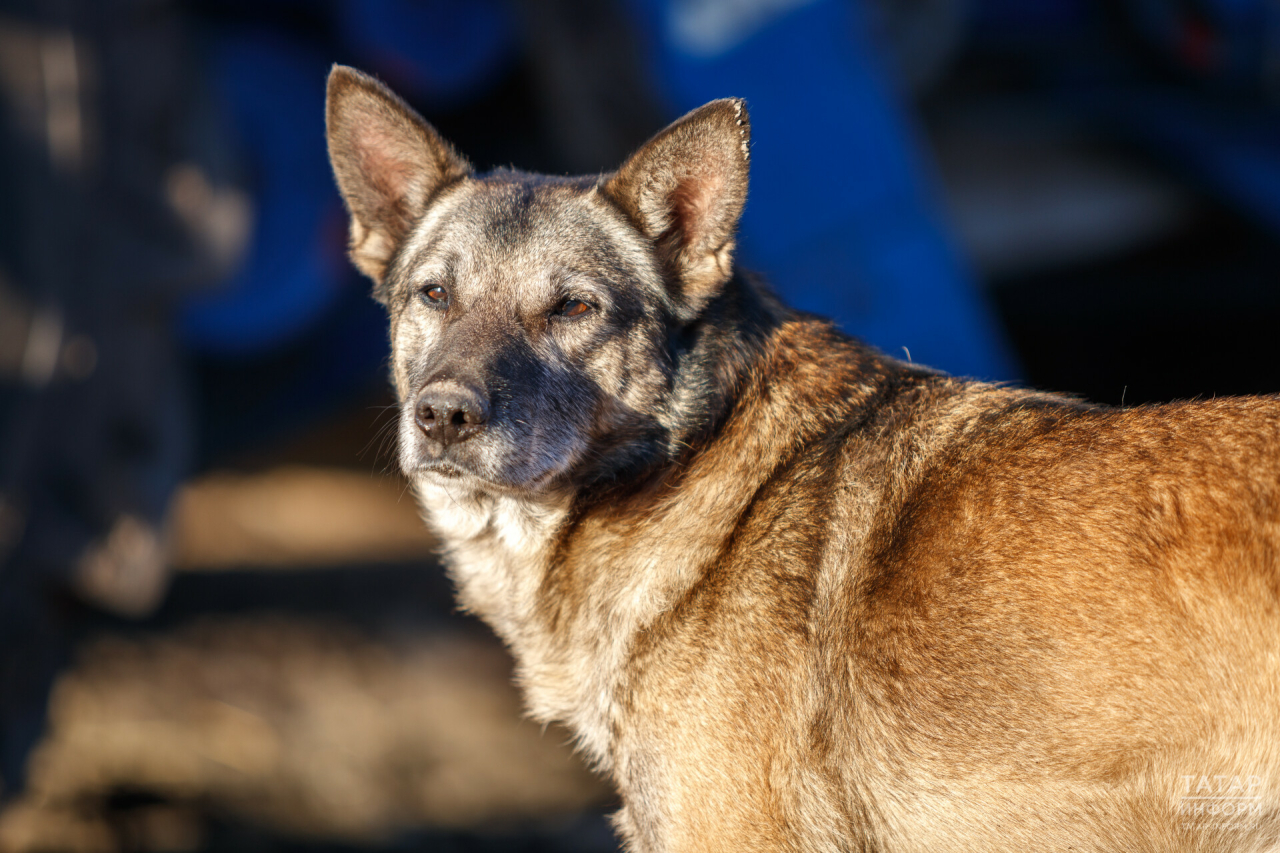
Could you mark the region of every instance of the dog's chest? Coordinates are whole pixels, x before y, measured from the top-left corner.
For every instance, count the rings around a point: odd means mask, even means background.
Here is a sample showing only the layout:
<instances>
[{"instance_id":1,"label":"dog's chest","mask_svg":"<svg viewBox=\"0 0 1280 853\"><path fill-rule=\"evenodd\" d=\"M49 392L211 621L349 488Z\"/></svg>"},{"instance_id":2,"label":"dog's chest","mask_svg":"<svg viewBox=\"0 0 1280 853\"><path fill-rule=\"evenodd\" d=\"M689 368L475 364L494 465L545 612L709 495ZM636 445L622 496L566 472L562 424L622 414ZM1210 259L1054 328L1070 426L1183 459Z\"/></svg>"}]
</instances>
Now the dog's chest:
<instances>
[{"instance_id":1,"label":"dog's chest","mask_svg":"<svg viewBox=\"0 0 1280 853\"><path fill-rule=\"evenodd\" d=\"M569 542L563 542L571 502L535 504L504 497L465 498L419 483L418 493L429 521L447 547L449 569L463 606L488 622L513 651L531 715L540 720L567 723L592 761L603 767L610 765L612 726L618 711L614 703L619 679L624 678L626 657L637 635L679 599L696 575L691 569L708 561L728 522L721 507L694 488L680 501L651 514L635 513L643 521L580 519Z\"/></svg>"},{"instance_id":2,"label":"dog's chest","mask_svg":"<svg viewBox=\"0 0 1280 853\"><path fill-rule=\"evenodd\" d=\"M548 616L559 602L547 602L547 577L551 570L557 537L569 512L568 501L535 504L504 497L442 501L430 486L419 485L418 492L427 517L447 548L449 572L456 585L460 604L486 621L512 650L531 715L542 722L566 722L594 763L607 767L615 666L600 666L600 644L582 641L584 636L608 637L602 625L590 626L591 616L579 612L570 617Z\"/></svg>"},{"instance_id":3,"label":"dog's chest","mask_svg":"<svg viewBox=\"0 0 1280 853\"><path fill-rule=\"evenodd\" d=\"M502 496L463 494L429 482L416 483L416 491L426 518L445 546L451 575L457 585L461 603L490 623L505 640L514 643L519 639L528 605L534 595L548 559L554 533L563 522L567 507L554 503L538 504Z\"/></svg>"}]
</instances>

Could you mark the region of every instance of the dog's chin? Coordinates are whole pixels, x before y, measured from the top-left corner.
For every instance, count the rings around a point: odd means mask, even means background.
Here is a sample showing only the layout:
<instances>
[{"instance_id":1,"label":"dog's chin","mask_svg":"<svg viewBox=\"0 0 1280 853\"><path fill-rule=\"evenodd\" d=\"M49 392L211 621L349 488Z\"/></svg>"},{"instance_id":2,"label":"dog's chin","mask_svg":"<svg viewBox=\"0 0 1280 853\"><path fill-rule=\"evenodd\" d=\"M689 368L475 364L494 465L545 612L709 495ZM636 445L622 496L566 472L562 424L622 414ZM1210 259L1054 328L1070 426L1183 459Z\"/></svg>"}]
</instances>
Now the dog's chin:
<instances>
[{"instance_id":1,"label":"dog's chin","mask_svg":"<svg viewBox=\"0 0 1280 853\"><path fill-rule=\"evenodd\" d=\"M461 489L473 494L501 495L510 497L533 498L558 492L563 484L564 472L560 470L551 470L540 472L533 476L517 476L503 472L496 475L487 472L481 473L450 461L434 459L421 461L406 470L406 476L424 485L433 485L453 489Z\"/></svg>"}]
</instances>

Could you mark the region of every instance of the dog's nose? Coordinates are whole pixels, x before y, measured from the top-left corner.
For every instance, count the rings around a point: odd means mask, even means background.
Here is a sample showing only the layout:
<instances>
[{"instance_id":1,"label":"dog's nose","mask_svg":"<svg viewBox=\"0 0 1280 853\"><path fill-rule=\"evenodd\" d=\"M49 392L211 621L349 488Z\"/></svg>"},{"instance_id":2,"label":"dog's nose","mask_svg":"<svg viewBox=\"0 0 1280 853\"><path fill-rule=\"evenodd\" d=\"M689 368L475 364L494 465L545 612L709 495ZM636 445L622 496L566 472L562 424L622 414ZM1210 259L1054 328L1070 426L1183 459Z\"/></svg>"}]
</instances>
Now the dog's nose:
<instances>
[{"instance_id":1,"label":"dog's nose","mask_svg":"<svg viewBox=\"0 0 1280 853\"><path fill-rule=\"evenodd\" d=\"M416 422L427 438L446 446L470 439L485 429L489 417L488 405L480 394L469 388L451 383L438 383L427 386L418 396L415 411Z\"/></svg>"}]
</instances>

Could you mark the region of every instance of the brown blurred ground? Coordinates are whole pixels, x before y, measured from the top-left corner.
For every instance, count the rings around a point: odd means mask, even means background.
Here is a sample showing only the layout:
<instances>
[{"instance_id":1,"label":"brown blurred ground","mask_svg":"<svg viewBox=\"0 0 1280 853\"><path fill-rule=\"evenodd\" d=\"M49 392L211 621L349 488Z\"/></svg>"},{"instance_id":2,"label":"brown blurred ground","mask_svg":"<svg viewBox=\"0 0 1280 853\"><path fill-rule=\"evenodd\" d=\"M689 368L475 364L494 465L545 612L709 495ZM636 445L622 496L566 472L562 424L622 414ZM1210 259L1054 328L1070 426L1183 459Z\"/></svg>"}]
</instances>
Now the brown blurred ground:
<instances>
[{"instance_id":1,"label":"brown blurred ground","mask_svg":"<svg viewBox=\"0 0 1280 853\"><path fill-rule=\"evenodd\" d=\"M482 849L560 849L566 820L597 813L610 794L570 753L565 732L523 721L507 655L486 629L453 611L449 592L412 499L399 479L351 469L290 464L253 472L217 472L186 485L174 505L175 576L161 611L141 623L91 616L71 665L60 677L51 698L48 732L31 757L28 790L0 815L0 852L249 849L433 849L446 838L454 849L473 849L464 839L498 830ZM609 849L613 843L597 817L589 829L580 849Z\"/></svg>"},{"instance_id":2,"label":"brown blurred ground","mask_svg":"<svg viewBox=\"0 0 1280 853\"><path fill-rule=\"evenodd\" d=\"M210 570L255 567L291 568L342 565L357 562L387 562L431 559L436 544L418 516L416 503L400 477L339 468L287 465L260 473L219 472L208 475L181 488L175 503L173 564L177 570Z\"/></svg>"}]
</instances>

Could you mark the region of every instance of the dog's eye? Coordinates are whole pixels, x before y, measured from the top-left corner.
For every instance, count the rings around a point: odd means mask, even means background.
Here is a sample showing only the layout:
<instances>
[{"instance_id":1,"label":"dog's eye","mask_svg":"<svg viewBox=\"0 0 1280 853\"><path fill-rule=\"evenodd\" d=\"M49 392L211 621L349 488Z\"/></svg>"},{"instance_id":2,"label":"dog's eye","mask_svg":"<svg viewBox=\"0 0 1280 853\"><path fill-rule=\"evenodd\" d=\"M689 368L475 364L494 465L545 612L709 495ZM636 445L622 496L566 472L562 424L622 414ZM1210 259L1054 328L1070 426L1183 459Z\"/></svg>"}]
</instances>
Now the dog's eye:
<instances>
[{"instance_id":1,"label":"dog's eye","mask_svg":"<svg viewBox=\"0 0 1280 853\"><path fill-rule=\"evenodd\" d=\"M420 292L424 300L430 304L437 305L442 305L448 302L449 296L448 291L442 285L436 284L430 284L422 287Z\"/></svg>"},{"instance_id":2,"label":"dog's eye","mask_svg":"<svg viewBox=\"0 0 1280 853\"><path fill-rule=\"evenodd\" d=\"M591 305L579 299L570 298L565 300L559 305L554 313L559 316L567 318L574 318L579 317L587 313L593 309Z\"/></svg>"}]
</instances>

